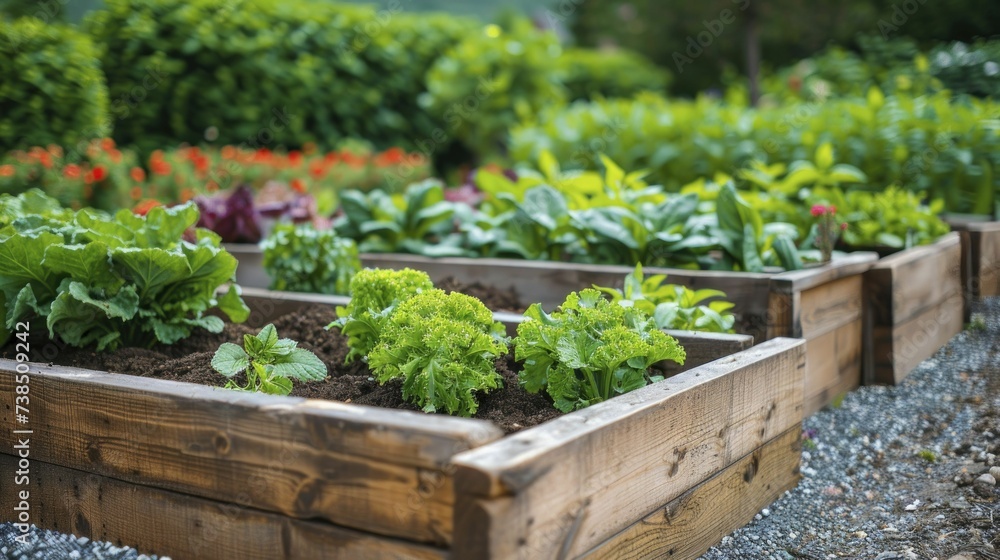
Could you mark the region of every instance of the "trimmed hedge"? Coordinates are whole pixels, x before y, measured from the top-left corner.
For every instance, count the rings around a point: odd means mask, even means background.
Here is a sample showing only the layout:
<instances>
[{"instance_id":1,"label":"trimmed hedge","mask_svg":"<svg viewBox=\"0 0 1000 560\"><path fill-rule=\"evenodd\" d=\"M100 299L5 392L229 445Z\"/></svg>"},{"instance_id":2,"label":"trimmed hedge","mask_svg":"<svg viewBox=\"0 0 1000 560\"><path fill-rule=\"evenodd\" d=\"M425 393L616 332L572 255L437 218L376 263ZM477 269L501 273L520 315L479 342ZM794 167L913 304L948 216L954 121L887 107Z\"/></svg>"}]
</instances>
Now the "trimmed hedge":
<instances>
[{"instance_id":1,"label":"trimmed hedge","mask_svg":"<svg viewBox=\"0 0 1000 560\"><path fill-rule=\"evenodd\" d=\"M90 139L104 136L109 129L108 95L95 49L86 36L66 26L43 22L34 18L22 18L14 21L0 20L0 154L12 149L51 144L75 146Z\"/></svg>"},{"instance_id":2,"label":"trimmed hedge","mask_svg":"<svg viewBox=\"0 0 1000 560\"><path fill-rule=\"evenodd\" d=\"M116 123L115 140L149 149L183 142L245 145L251 147L299 146L310 141L327 148L348 137L362 137L380 146L398 145L408 147L430 135L437 119L417 106L417 98L424 90L423 77L437 56L475 27L473 21L445 16L413 16L402 13L398 1L377 12L374 8L322 2L283 2L279 0L190 0L107 0L105 10L92 13L83 25L103 47L102 59L105 66Z\"/></svg>"},{"instance_id":3,"label":"trimmed hedge","mask_svg":"<svg viewBox=\"0 0 1000 560\"><path fill-rule=\"evenodd\" d=\"M1000 103L970 98L954 101L945 93L929 96L912 97L901 94L888 98L873 89L866 98L833 99L819 104L804 103L788 106L753 109L704 99L672 102L656 95L642 94L635 100L612 100L589 103L580 102L543 112L536 121L512 131L511 156L518 162L534 162L545 149L569 167L598 169L598 154L603 152L626 169L650 169L650 180L674 188L718 172L733 173L751 161L784 162L811 160L818 144L831 142L838 162L856 166L866 174L868 187L879 190L892 183L945 200L948 211L992 213L996 190L1000 189Z\"/></svg>"},{"instance_id":4,"label":"trimmed hedge","mask_svg":"<svg viewBox=\"0 0 1000 560\"><path fill-rule=\"evenodd\" d=\"M573 48L564 51L560 59L560 66L563 73L563 83L568 92L568 98L572 101L598 98L631 97L642 91L665 92L672 75L666 70L657 66L640 54L623 49L605 50Z\"/></svg>"}]
</instances>

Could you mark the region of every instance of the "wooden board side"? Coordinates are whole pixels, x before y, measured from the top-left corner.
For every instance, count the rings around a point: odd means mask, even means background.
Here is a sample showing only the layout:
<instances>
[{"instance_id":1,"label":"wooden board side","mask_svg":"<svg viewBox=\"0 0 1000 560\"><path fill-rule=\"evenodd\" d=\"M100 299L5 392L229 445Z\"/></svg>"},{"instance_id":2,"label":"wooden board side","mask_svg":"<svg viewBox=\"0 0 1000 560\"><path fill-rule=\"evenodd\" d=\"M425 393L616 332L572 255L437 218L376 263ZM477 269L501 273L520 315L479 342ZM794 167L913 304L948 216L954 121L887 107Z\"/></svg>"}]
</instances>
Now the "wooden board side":
<instances>
[{"instance_id":1,"label":"wooden board side","mask_svg":"<svg viewBox=\"0 0 1000 560\"><path fill-rule=\"evenodd\" d=\"M581 556L588 559L685 558L696 558L718 542L726 535L752 521L755 515L797 484L800 477L799 469L801 453L801 426L795 426L729 466Z\"/></svg>"},{"instance_id":2,"label":"wooden board side","mask_svg":"<svg viewBox=\"0 0 1000 560\"><path fill-rule=\"evenodd\" d=\"M584 553L654 510L801 422L804 357L803 341L777 338L743 352L511 436L456 457L456 527L453 551L456 557L471 558L555 557L563 551L568 557ZM481 503L484 498L498 499L488 504Z\"/></svg>"},{"instance_id":3,"label":"wooden board side","mask_svg":"<svg viewBox=\"0 0 1000 560\"><path fill-rule=\"evenodd\" d=\"M956 294L950 299L940 302L938 306L926 309L920 314L904 322L893 325L873 325L871 343L871 359L867 360L874 370L869 374L874 383L897 384L924 360L931 356L950 341L963 327L963 300L961 294Z\"/></svg>"},{"instance_id":4,"label":"wooden board side","mask_svg":"<svg viewBox=\"0 0 1000 560\"><path fill-rule=\"evenodd\" d=\"M36 459L113 478L223 501L230 501L303 519L320 518L347 527L432 543L447 543L451 538L453 495L449 466L452 455L499 438L503 433L490 423L347 405L340 403L240 393L188 384L77 370L73 373L32 363L30 378L32 415L46 421L34 427L32 455ZM0 393L13 394L14 373L0 369ZM2 408L3 421L13 422L12 409ZM11 443L12 434L5 432L0 441Z\"/></svg>"},{"instance_id":5,"label":"wooden board side","mask_svg":"<svg viewBox=\"0 0 1000 560\"><path fill-rule=\"evenodd\" d=\"M172 491L147 487L35 460L31 462L30 484L18 489L29 491L28 502L32 509L32 522L40 527L136 548L141 552L158 554L175 558L238 558L242 560L352 560L358 558L378 560L441 560L449 557L445 550L402 540L346 529L318 521L304 521L233 504L203 499ZM8 520L19 499L14 492L2 492L0 498L4 521ZM17 458L0 453L0 471L13 473L17 468Z\"/></svg>"}]
</instances>

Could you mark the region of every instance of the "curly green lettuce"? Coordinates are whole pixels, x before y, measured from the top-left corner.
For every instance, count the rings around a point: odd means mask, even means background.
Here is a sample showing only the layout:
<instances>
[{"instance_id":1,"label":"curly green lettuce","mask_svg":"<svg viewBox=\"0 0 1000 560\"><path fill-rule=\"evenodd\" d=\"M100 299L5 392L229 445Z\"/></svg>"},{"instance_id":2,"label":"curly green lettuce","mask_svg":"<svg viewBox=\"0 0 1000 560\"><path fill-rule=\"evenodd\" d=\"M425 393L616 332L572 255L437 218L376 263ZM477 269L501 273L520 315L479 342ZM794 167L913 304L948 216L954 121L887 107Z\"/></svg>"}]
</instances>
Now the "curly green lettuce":
<instances>
[{"instance_id":1,"label":"curly green lettuce","mask_svg":"<svg viewBox=\"0 0 1000 560\"><path fill-rule=\"evenodd\" d=\"M449 293L436 289L421 293L399 304L384 326L380 340L368 356L368 365L380 384L398 378L403 378L403 398L429 412L443 411L453 415L473 416L479 408L476 394L501 387L501 378L495 369L494 360L507 352L507 339L503 325L494 321L492 312L478 299L458 293Z\"/></svg>"},{"instance_id":2,"label":"curly green lettuce","mask_svg":"<svg viewBox=\"0 0 1000 560\"><path fill-rule=\"evenodd\" d=\"M545 390L552 399L556 408L564 412L577 410L639 388L663 378L649 375L649 367L660 361L672 360L682 365L687 355L675 339L661 331L647 314L635 306L624 306L604 298L599 290L585 289L578 293L571 293L556 313L546 314L537 303L524 312L527 319L519 325L514 343L516 360L523 362L523 369L519 375L520 384L532 394Z\"/></svg>"},{"instance_id":3,"label":"curly green lettuce","mask_svg":"<svg viewBox=\"0 0 1000 560\"><path fill-rule=\"evenodd\" d=\"M396 307L401 303L416 295L434 289L433 285L427 273L406 268L401 270L377 269L364 269L355 274L350 283L351 300L346 307L336 307L338 318L326 328L338 328L348 339L349 352L346 358L347 364L358 358L366 357L380 340L384 326Z\"/></svg>"}]
</instances>

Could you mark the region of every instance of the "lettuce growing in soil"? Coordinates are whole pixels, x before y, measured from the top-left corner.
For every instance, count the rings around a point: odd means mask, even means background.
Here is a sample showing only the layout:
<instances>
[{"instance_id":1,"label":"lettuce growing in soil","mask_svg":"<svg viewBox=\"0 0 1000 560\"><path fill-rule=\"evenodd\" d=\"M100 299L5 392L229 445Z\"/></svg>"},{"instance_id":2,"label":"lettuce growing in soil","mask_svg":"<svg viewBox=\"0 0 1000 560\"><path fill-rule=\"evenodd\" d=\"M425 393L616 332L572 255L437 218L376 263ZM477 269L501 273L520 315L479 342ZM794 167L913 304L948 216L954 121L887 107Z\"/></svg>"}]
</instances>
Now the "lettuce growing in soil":
<instances>
[{"instance_id":1,"label":"lettuce growing in soil","mask_svg":"<svg viewBox=\"0 0 1000 560\"><path fill-rule=\"evenodd\" d=\"M96 345L98 351L123 346L151 346L156 342L171 344L192 335L199 328L215 333L223 331L223 319L207 313L216 306L233 322L243 322L250 313L234 284L217 300L216 289L233 279L238 261L221 247L219 236L206 230L192 229L200 215L193 203L171 208L154 207L144 218L122 209L112 217L89 208L74 212L60 210L41 193L30 191L16 197L0 196L0 302L5 312L0 341L5 344L17 322L38 318L43 319L51 337L58 337L72 346ZM28 211L38 208L48 209L41 214Z\"/></svg>"},{"instance_id":2,"label":"lettuce growing in soil","mask_svg":"<svg viewBox=\"0 0 1000 560\"><path fill-rule=\"evenodd\" d=\"M569 294L558 312L546 314L538 304L533 304L525 313L527 320L518 325L516 338L514 342L516 360L524 362L519 381L528 392L536 393L544 389L560 411L571 412L639 388L663 378L649 375L649 369L654 363L670 359L682 365L687 355L676 340L658 329L654 321L638 308L609 301L597 289L588 289Z\"/></svg>"}]
</instances>

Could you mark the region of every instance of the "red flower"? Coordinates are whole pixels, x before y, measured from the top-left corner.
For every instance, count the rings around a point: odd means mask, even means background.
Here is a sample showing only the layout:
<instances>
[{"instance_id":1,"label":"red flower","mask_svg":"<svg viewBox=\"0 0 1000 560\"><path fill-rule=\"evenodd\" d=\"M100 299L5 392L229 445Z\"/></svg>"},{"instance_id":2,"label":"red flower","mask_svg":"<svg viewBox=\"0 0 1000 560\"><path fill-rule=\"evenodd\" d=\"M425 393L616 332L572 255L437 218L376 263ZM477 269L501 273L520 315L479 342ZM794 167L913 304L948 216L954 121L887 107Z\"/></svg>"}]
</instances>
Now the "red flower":
<instances>
[{"instance_id":1,"label":"red flower","mask_svg":"<svg viewBox=\"0 0 1000 560\"><path fill-rule=\"evenodd\" d=\"M841 223L840 228L842 231L846 231L847 227L848 229L848 225L845 221L845 223Z\"/></svg>"},{"instance_id":2,"label":"red flower","mask_svg":"<svg viewBox=\"0 0 1000 560\"><path fill-rule=\"evenodd\" d=\"M0 177L10 177L14 175L15 171L13 165L7 164L5 165L0 165Z\"/></svg>"},{"instance_id":3,"label":"red flower","mask_svg":"<svg viewBox=\"0 0 1000 560\"><path fill-rule=\"evenodd\" d=\"M306 193L306 188L304 183L300 178L296 178L291 180L290 185L292 189L299 193Z\"/></svg>"},{"instance_id":4,"label":"red flower","mask_svg":"<svg viewBox=\"0 0 1000 560\"><path fill-rule=\"evenodd\" d=\"M303 157L301 152L293 150L288 153L288 159L290 164L294 166L298 166L301 162Z\"/></svg>"},{"instance_id":5,"label":"red flower","mask_svg":"<svg viewBox=\"0 0 1000 560\"><path fill-rule=\"evenodd\" d=\"M130 195L133 200L137 200L141 198L142 194L142 190L140 187L136 186L130 189Z\"/></svg>"},{"instance_id":6,"label":"red flower","mask_svg":"<svg viewBox=\"0 0 1000 560\"><path fill-rule=\"evenodd\" d=\"M71 179L76 179L80 178L81 174L81 169L79 165L73 164L69 164L64 167L63 172L64 177Z\"/></svg>"},{"instance_id":7,"label":"red flower","mask_svg":"<svg viewBox=\"0 0 1000 560\"><path fill-rule=\"evenodd\" d=\"M145 173L143 169L139 167L133 167L130 171L130 175L133 180L137 182L143 182L146 177Z\"/></svg>"},{"instance_id":8,"label":"red flower","mask_svg":"<svg viewBox=\"0 0 1000 560\"><path fill-rule=\"evenodd\" d=\"M110 151L115 148L115 142L110 138L105 138L101 140L101 144L102 148L106 151Z\"/></svg>"},{"instance_id":9,"label":"red flower","mask_svg":"<svg viewBox=\"0 0 1000 560\"><path fill-rule=\"evenodd\" d=\"M152 199L148 199L137 204L133 210L133 213L141 216L145 216L151 209L162 205L157 201Z\"/></svg>"},{"instance_id":10,"label":"red flower","mask_svg":"<svg viewBox=\"0 0 1000 560\"><path fill-rule=\"evenodd\" d=\"M819 217L825 214L831 214L831 215L836 213L836 208L833 206L826 206L818 204L811 207L810 213L814 217Z\"/></svg>"},{"instance_id":11,"label":"red flower","mask_svg":"<svg viewBox=\"0 0 1000 560\"><path fill-rule=\"evenodd\" d=\"M162 160L155 160L151 159L150 166L153 173L157 175L166 175L170 174L171 170L170 164Z\"/></svg>"},{"instance_id":12,"label":"red flower","mask_svg":"<svg viewBox=\"0 0 1000 560\"><path fill-rule=\"evenodd\" d=\"M101 166L95 166L92 172L94 181L99 182L103 180L107 177L107 173L105 168Z\"/></svg>"}]
</instances>

